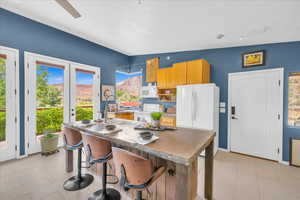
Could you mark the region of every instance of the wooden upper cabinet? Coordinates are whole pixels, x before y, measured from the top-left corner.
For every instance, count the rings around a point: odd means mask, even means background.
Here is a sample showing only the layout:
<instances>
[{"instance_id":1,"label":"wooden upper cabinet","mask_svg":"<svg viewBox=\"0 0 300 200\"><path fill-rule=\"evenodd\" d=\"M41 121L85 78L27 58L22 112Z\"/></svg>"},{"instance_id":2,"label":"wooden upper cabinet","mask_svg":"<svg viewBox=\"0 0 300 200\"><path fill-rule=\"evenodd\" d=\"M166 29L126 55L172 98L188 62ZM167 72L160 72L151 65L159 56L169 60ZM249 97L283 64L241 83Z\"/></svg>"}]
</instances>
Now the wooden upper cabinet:
<instances>
[{"instance_id":1,"label":"wooden upper cabinet","mask_svg":"<svg viewBox=\"0 0 300 200\"><path fill-rule=\"evenodd\" d=\"M209 83L210 81L210 67L209 63L205 60L201 59L202 60L198 60L188 61L187 64L187 84L194 84Z\"/></svg>"},{"instance_id":2,"label":"wooden upper cabinet","mask_svg":"<svg viewBox=\"0 0 300 200\"><path fill-rule=\"evenodd\" d=\"M187 84L187 63L185 62L180 62L182 63L177 63L173 64L174 83L175 87L178 85L183 85Z\"/></svg>"},{"instance_id":3,"label":"wooden upper cabinet","mask_svg":"<svg viewBox=\"0 0 300 200\"><path fill-rule=\"evenodd\" d=\"M174 71L172 67L166 67L168 68L164 68L158 69L157 80L157 87L161 89L163 89L176 88L174 76Z\"/></svg>"},{"instance_id":4,"label":"wooden upper cabinet","mask_svg":"<svg viewBox=\"0 0 300 200\"><path fill-rule=\"evenodd\" d=\"M209 63L205 60L201 59L202 60L195 60L186 62L176 63L171 67L163 68L157 70L157 87L160 89L171 89L176 88L177 85L195 84L208 83L210 82L210 67Z\"/></svg>"},{"instance_id":5,"label":"wooden upper cabinet","mask_svg":"<svg viewBox=\"0 0 300 200\"><path fill-rule=\"evenodd\" d=\"M154 58L146 61L146 82L153 83L153 82L157 82L157 78L159 66L159 58L157 57L158 58Z\"/></svg>"},{"instance_id":6,"label":"wooden upper cabinet","mask_svg":"<svg viewBox=\"0 0 300 200\"><path fill-rule=\"evenodd\" d=\"M164 68L166 69L165 74L166 72L166 87L167 89L172 88L176 88L174 73L174 68L172 67L167 67L169 68Z\"/></svg>"},{"instance_id":7,"label":"wooden upper cabinet","mask_svg":"<svg viewBox=\"0 0 300 200\"><path fill-rule=\"evenodd\" d=\"M166 68L160 68L162 69L158 69L157 76L157 87L160 88L165 88L166 86Z\"/></svg>"}]
</instances>

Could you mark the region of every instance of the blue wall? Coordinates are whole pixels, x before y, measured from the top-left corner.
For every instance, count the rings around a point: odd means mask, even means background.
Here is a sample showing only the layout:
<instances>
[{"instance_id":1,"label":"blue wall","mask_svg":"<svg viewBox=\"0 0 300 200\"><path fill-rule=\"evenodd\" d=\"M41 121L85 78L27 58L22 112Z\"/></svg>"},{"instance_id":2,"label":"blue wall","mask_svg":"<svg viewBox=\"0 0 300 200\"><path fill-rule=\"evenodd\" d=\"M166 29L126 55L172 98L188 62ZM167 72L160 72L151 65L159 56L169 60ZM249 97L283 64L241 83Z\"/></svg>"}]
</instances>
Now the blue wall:
<instances>
[{"instance_id":1,"label":"blue wall","mask_svg":"<svg viewBox=\"0 0 300 200\"><path fill-rule=\"evenodd\" d=\"M131 57L131 65L132 63L131 71L139 70L147 58L160 57L160 67L165 67L170 66L174 63L184 61L202 58L207 60L211 65L211 80L220 87L221 95L220 97L222 102L226 102L227 106L228 86L228 73L272 68L283 67L285 76L284 89L284 116L283 157L286 162L289 158L289 138L293 137L300 138L300 128L289 127L287 124L287 110L288 105L287 101L288 95L288 86L287 82L288 78L288 73L291 72L300 71L300 42L292 42L288 43L283 43L264 45L230 48L217 49L193 51L171 53L136 56ZM242 69L241 54L247 52L255 51L260 49L266 50L266 65L262 67L256 67L248 69ZM220 113L220 131L219 146L222 148L227 148L227 113L225 114ZM146 102L158 102L154 100L149 100ZM166 60L167 56L169 56L171 60Z\"/></svg>"},{"instance_id":2,"label":"blue wall","mask_svg":"<svg viewBox=\"0 0 300 200\"><path fill-rule=\"evenodd\" d=\"M3 46L19 49L20 53L20 123L20 148L21 154L24 154L24 51L26 51L59 58L84 64L101 67L102 71L101 79L103 84L115 84L115 78L114 73L116 69L121 70L119 66L124 66L128 65L129 60L128 56L104 47L51 27L34 21L0 8L0 45Z\"/></svg>"}]
</instances>

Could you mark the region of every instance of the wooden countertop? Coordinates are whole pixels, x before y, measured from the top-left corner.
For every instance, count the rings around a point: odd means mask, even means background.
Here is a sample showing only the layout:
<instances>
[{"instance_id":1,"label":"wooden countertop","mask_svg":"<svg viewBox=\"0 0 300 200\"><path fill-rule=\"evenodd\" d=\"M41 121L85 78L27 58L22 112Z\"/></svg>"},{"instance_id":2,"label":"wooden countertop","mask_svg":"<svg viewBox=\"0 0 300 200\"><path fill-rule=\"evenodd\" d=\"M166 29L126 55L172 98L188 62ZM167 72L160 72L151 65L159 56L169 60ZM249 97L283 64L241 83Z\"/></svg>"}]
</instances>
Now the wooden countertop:
<instances>
[{"instance_id":1,"label":"wooden countertop","mask_svg":"<svg viewBox=\"0 0 300 200\"><path fill-rule=\"evenodd\" d=\"M75 129L84 133L90 134L110 141L119 145L131 147L136 149L173 162L185 165L190 165L192 162L198 155L201 152L207 147L214 138L215 134L213 131L205 130L188 129L184 128L178 128L177 130L173 130L156 132L156 135L159 136L159 139L152 143L145 145L141 145L127 138L134 138L139 135L139 131L134 129L135 121L123 120L113 120L122 131L115 134L100 134L95 130L91 128L84 127L77 123L64 123L65 128L66 127Z\"/></svg>"}]
</instances>

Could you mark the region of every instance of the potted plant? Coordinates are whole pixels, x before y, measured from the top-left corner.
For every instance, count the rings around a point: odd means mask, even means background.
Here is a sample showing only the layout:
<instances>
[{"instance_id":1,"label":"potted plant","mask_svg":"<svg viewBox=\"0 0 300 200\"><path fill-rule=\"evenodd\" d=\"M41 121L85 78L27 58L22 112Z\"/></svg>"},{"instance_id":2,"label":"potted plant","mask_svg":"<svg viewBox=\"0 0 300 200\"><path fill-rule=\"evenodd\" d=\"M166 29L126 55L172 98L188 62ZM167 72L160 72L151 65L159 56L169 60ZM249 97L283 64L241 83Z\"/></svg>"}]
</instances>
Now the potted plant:
<instances>
[{"instance_id":1,"label":"potted plant","mask_svg":"<svg viewBox=\"0 0 300 200\"><path fill-rule=\"evenodd\" d=\"M159 126L159 122L162 115L162 113L160 112L152 112L151 115L152 120L152 124L151 125L156 128L160 127Z\"/></svg>"},{"instance_id":2,"label":"potted plant","mask_svg":"<svg viewBox=\"0 0 300 200\"><path fill-rule=\"evenodd\" d=\"M40 139L41 143L42 155L48 155L53 153L58 152L58 140L59 136L56 134L54 134L54 131L48 130L47 130L43 132L43 136Z\"/></svg>"}]
</instances>

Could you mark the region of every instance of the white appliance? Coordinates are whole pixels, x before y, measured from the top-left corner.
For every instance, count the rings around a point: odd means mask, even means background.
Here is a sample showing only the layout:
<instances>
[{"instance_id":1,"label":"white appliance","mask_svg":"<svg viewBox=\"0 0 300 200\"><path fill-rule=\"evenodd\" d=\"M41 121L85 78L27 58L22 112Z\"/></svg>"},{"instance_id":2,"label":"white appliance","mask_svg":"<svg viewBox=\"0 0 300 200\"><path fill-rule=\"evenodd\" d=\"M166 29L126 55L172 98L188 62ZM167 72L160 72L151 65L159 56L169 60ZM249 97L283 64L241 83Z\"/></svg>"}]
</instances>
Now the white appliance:
<instances>
[{"instance_id":1,"label":"white appliance","mask_svg":"<svg viewBox=\"0 0 300 200\"><path fill-rule=\"evenodd\" d=\"M134 114L134 120L137 121L149 122L150 124L151 120L151 115L150 117L151 112L159 112L160 110L160 105L158 104L143 104L143 111L135 111Z\"/></svg>"},{"instance_id":2,"label":"white appliance","mask_svg":"<svg viewBox=\"0 0 300 200\"><path fill-rule=\"evenodd\" d=\"M157 95L157 88L158 87L149 85L147 86L142 86L141 88L140 97L143 98L155 98L159 97Z\"/></svg>"},{"instance_id":3,"label":"white appliance","mask_svg":"<svg viewBox=\"0 0 300 200\"><path fill-rule=\"evenodd\" d=\"M177 127L212 130L216 132L216 136L214 142L214 153L216 153L218 148L219 132L219 88L214 84L197 84L193 85L189 85L177 86L176 117L176 123Z\"/></svg>"}]
</instances>

